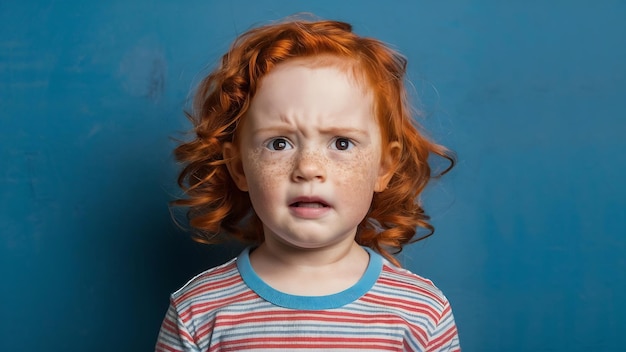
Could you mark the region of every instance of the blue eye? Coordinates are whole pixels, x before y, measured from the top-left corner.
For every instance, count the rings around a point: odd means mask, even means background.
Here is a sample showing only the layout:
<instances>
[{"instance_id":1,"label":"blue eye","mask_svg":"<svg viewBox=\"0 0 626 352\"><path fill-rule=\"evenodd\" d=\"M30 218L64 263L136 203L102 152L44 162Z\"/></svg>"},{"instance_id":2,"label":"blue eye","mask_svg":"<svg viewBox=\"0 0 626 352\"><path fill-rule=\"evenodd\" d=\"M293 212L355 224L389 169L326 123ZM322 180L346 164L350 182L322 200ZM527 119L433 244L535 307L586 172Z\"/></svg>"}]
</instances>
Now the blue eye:
<instances>
[{"instance_id":1,"label":"blue eye","mask_svg":"<svg viewBox=\"0 0 626 352\"><path fill-rule=\"evenodd\" d=\"M275 151L279 151L291 149L293 148L291 144L284 138L280 137L271 140L267 143L266 147L271 150Z\"/></svg>"},{"instance_id":2,"label":"blue eye","mask_svg":"<svg viewBox=\"0 0 626 352\"><path fill-rule=\"evenodd\" d=\"M351 149L354 145L354 143L347 138L341 137L337 137L334 141L332 145L332 148L338 150L343 151Z\"/></svg>"}]
</instances>

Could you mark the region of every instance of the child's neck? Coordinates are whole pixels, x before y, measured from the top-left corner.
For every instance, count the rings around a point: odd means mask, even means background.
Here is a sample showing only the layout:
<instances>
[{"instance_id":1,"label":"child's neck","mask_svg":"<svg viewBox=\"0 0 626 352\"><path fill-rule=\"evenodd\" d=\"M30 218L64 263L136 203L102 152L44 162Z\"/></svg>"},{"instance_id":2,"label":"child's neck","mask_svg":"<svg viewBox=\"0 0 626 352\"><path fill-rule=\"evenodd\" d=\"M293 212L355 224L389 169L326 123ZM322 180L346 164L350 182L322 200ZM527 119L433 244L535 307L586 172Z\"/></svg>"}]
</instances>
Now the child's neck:
<instances>
[{"instance_id":1,"label":"child's neck","mask_svg":"<svg viewBox=\"0 0 626 352\"><path fill-rule=\"evenodd\" d=\"M365 271L369 262L369 256L367 252L353 241L342 245L321 249L295 249L279 243L264 243L251 253L250 259L252 266L261 279L276 290L289 294L307 296L319 296L337 293L347 289L357 283Z\"/></svg>"}]
</instances>

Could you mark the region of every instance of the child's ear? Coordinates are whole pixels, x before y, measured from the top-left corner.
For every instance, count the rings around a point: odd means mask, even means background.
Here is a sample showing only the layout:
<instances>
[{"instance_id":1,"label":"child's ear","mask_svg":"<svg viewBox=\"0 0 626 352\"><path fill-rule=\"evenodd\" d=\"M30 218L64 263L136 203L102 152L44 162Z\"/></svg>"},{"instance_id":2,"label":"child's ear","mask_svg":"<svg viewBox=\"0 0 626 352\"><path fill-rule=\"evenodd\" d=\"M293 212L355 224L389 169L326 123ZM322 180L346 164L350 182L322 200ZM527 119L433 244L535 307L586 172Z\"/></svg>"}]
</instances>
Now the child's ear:
<instances>
[{"instance_id":1,"label":"child's ear","mask_svg":"<svg viewBox=\"0 0 626 352\"><path fill-rule=\"evenodd\" d=\"M395 172L396 167L400 159L401 152L401 148L400 144L396 141L389 143L387 150L388 151L381 156L381 161L378 178L374 189L375 192L381 192L385 190L388 184Z\"/></svg>"},{"instance_id":2,"label":"child's ear","mask_svg":"<svg viewBox=\"0 0 626 352\"><path fill-rule=\"evenodd\" d=\"M244 171L240 153L238 148L232 143L226 142L223 146L222 151L224 160L226 164L228 170L234 182L241 191L247 192L248 190L247 180Z\"/></svg>"}]
</instances>

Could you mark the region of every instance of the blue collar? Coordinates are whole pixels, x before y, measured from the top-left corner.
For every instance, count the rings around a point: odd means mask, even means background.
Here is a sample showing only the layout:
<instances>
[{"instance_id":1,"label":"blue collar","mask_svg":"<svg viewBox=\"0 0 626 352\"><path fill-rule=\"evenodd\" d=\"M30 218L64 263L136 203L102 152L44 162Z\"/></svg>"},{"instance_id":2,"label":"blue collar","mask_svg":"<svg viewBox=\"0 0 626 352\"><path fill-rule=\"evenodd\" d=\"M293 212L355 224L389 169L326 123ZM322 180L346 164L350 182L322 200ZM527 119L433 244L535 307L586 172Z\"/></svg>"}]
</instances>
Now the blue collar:
<instances>
[{"instance_id":1,"label":"blue collar","mask_svg":"<svg viewBox=\"0 0 626 352\"><path fill-rule=\"evenodd\" d=\"M383 262L382 258L378 253L367 247L363 247L369 254L369 262L365 272L359 281L351 287L339 293L323 296L303 296L287 294L279 291L271 287L260 278L251 266L249 255L252 247L248 247L237 257L237 268L243 280L247 286L265 300L277 306L291 309L306 310L319 310L339 308L355 301L367 293L375 284L382 270Z\"/></svg>"}]
</instances>

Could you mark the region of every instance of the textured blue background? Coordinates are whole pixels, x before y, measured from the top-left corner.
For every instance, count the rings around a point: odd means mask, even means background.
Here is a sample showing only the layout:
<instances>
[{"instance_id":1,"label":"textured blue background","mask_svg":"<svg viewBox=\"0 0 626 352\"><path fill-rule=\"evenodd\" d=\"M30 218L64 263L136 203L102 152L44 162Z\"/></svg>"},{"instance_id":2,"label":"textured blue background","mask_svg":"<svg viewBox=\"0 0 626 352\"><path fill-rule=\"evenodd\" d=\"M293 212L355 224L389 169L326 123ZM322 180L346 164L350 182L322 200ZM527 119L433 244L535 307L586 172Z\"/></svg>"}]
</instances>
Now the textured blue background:
<instances>
[{"instance_id":1,"label":"textured blue background","mask_svg":"<svg viewBox=\"0 0 626 352\"><path fill-rule=\"evenodd\" d=\"M172 140L190 127L181 113L191 89L237 35L253 25L303 11L353 23L357 32L389 41L409 58L411 79L425 115L419 120L442 142L458 152L459 164L453 173L434 183L424 197L437 229L436 235L405 250L400 258L409 269L435 280L452 302L465 351L624 351L626 347L626 163L624 158L626 126L626 3L617 1L356 1L184 1L6 1L0 7L0 351L59 351L152 350L170 293L194 274L234 256L238 248L209 248L194 244L172 224L166 203L178 192L174 182L177 166L171 157Z\"/></svg>"}]
</instances>

